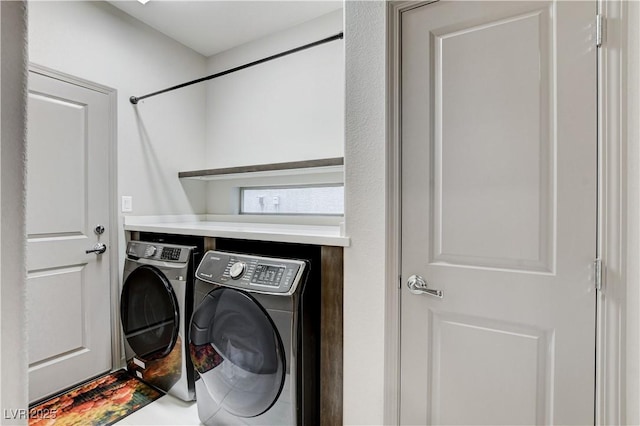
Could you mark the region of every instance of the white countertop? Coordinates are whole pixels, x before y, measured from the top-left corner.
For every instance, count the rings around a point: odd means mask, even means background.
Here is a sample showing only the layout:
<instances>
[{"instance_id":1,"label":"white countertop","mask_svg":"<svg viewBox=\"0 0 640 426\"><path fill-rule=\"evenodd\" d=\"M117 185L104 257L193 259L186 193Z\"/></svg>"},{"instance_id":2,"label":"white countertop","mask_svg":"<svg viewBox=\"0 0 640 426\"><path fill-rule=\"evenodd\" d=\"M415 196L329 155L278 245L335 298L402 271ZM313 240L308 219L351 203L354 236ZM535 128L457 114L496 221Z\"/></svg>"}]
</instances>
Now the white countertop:
<instances>
[{"instance_id":1,"label":"white countertop","mask_svg":"<svg viewBox=\"0 0 640 426\"><path fill-rule=\"evenodd\" d=\"M342 234L342 228L338 225L319 225L245 222L221 221L202 220L195 216L183 217L154 217L124 216L124 230L129 231L137 231L199 236L231 238L253 240L281 242L346 247L350 245L350 239Z\"/></svg>"}]
</instances>

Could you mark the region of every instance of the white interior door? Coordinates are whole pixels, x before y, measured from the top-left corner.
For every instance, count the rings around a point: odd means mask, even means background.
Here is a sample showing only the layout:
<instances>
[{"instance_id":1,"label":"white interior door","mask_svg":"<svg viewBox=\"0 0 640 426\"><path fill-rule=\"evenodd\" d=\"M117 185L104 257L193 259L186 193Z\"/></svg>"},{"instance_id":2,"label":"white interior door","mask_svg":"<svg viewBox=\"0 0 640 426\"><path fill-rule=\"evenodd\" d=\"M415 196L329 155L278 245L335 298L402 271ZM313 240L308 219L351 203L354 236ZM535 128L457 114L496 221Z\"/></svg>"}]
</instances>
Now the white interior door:
<instances>
[{"instance_id":1,"label":"white interior door","mask_svg":"<svg viewBox=\"0 0 640 426\"><path fill-rule=\"evenodd\" d=\"M27 261L28 265L27 299L29 373L29 400L34 401L111 369L110 273L109 254L85 253L99 243L110 249L108 228L101 235L94 229L100 225L107 228L109 221L109 97L105 94L39 74L29 72L27 174Z\"/></svg>"},{"instance_id":2,"label":"white interior door","mask_svg":"<svg viewBox=\"0 0 640 426\"><path fill-rule=\"evenodd\" d=\"M402 213L401 424L594 424L595 323L595 294L592 267L596 252L596 214L597 178L595 2L442 1L403 12L401 21ZM410 292L406 284L412 274L422 275L430 288L443 291L444 298Z\"/></svg>"}]
</instances>

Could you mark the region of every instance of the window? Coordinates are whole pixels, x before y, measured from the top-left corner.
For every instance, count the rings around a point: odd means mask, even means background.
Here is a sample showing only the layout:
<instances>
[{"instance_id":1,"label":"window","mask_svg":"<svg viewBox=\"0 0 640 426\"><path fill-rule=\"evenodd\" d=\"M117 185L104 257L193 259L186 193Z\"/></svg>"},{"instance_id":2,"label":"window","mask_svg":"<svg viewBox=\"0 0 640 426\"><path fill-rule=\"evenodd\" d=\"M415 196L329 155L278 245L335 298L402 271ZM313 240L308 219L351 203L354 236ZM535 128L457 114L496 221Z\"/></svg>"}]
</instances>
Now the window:
<instances>
[{"instance_id":1,"label":"window","mask_svg":"<svg viewBox=\"0 0 640 426\"><path fill-rule=\"evenodd\" d=\"M241 188L240 200L241 198L240 214L298 215L344 215L344 185L324 185L319 186L274 187L249 187Z\"/></svg>"}]
</instances>

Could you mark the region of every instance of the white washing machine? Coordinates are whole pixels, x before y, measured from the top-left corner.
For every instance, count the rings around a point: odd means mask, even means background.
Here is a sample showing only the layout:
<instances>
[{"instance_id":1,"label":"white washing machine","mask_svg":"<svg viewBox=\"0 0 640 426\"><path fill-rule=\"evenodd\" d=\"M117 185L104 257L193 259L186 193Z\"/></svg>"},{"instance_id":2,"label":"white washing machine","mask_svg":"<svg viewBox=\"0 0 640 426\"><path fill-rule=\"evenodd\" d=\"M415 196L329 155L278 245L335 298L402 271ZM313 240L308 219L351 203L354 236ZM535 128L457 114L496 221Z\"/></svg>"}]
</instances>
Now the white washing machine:
<instances>
[{"instance_id":1,"label":"white washing machine","mask_svg":"<svg viewBox=\"0 0 640 426\"><path fill-rule=\"evenodd\" d=\"M164 392L186 401L195 400L194 369L187 350L188 340L185 333L193 310L194 263L195 247L150 242L130 241L127 246L121 297L121 320L124 337L125 354L129 371L144 381Z\"/></svg>"},{"instance_id":2,"label":"white washing machine","mask_svg":"<svg viewBox=\"0 0 640 426\"><path fill-rule=\"evenodd\" d=\"M317 424L317 394L318 390L316 337L309 333L311 318L305 310L307 302L307 273L309 261L269 257L219 251L207 251L197 270L195 286L196 304L190 327L190 354L197 373L196 386L198 412L201 422L206 425L308 425Z\"/></svg>"}]
</instances>

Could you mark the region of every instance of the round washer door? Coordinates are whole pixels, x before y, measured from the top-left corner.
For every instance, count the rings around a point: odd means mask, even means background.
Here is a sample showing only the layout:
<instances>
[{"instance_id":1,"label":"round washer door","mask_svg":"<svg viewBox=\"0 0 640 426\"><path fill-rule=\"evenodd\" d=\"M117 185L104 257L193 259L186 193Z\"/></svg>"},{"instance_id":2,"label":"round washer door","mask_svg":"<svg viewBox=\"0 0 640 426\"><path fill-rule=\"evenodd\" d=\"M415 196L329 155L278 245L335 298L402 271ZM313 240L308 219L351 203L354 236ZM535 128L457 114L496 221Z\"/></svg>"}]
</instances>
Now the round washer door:
<instances>
[{"instance_id":1,"label":"round washer door","mask_svg":"<svg viewBox=\"0 0 640 426\"><path fill-rule=\"evenodd\" d=\"M243 291L220 287L208 293L193 314L190 329L190 352L193 363L210 396L208 403L216 404L214 412L221 408L238 417L254 417L264 413L275 403L281 392L285 381L286 369L285 351L279 334L272 320L262 306L249 294Z\"/></svg>"},{"instance_id":2,"label":"round washer door","mask_svg":"<svg viewBox=\"0 0 640 426\"><path fill-rule=\"evenodd\" d=\"M124 335L131 349L141 358L148 360L163 358L171 352L178 338L179 324L179 314L177 298L170 283L160 270L150 265L143 265L132 271L125 281L121 296L121 318Z\"/></svg>"}]
</instances>

